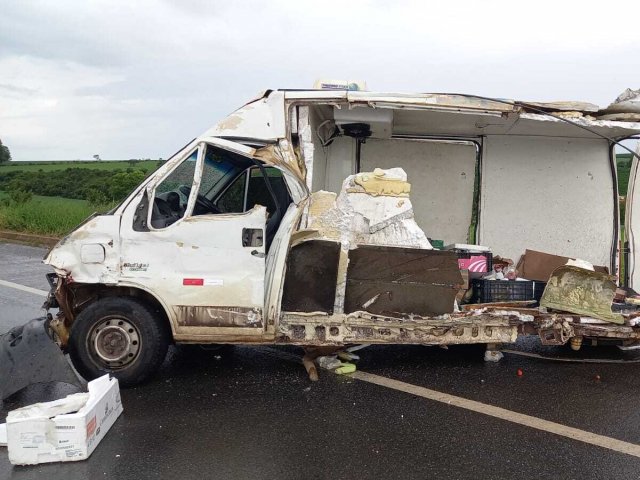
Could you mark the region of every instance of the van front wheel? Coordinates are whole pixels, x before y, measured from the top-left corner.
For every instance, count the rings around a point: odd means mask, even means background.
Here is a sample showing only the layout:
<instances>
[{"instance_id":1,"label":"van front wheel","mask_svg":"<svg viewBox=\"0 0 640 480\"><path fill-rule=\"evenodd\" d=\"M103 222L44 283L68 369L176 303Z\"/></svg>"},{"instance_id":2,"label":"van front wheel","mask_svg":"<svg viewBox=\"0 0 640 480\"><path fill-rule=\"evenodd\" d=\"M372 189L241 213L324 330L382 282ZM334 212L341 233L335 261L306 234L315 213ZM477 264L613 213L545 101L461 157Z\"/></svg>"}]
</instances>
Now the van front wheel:
<instances>
[{"instance_id":1,"label":"van front wheel","mask_svg":"<svg viewBox=\"0 0 640 480\"><path fill-rule=\"evenodd\" d=\"M68 346L69 353L74 366L83 377L90 380L110 372L122 386L133 386L146 380L160 367L166 355L169 342L169 332L165 323L145 304L132 298L114 297L106 297L95 302L79 313L72 326Z\"/></svg>"}]
</instances>

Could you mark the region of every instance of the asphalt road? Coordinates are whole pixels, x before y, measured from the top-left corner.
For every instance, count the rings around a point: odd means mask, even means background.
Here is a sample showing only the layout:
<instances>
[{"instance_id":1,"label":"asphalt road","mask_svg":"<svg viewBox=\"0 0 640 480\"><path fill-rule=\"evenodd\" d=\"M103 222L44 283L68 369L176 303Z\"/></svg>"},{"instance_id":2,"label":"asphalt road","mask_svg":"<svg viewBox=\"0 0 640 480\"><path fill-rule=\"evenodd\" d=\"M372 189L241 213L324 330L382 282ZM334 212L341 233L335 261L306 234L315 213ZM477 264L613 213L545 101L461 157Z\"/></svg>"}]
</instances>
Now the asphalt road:
<instances>
[{"instance_id":1,"label":"asphalt road","mask_svg":"<svg viewBox=\"0 0 640 480\"><path fill-rule=\"evenodd\" d=\"M214 351L192 347L172 347L160 374L144 386L121 391L125 411L87 461L24 467L11 466L4 448L0 448L0 478L37 479L113 478L118 479L163 478L295 479L376 478L485 478L490 479L565 478L640 478L640 413L639 409L640 363L618 364L560 363L507 354L500 363L484 363L482 348L473 346L445 349L417 346L382 346L363 349L357 371L377 375L355 379L322 371L320 381L312 384L296 360L299 352L291 348L239 347ZM0 243L0 279L46 291L45 268L39 263L45 250ZM40 314L41 296L0 284L0 332ZM59 384L32 386L1 404L0 421L14 408L38 401L54 399L76 391L74 387ZM585 356L634 360L633 354L623 354L614 348L587 349L577 354L558 348L543 348L532 341L519 343L516 348L564 357ZM433 391L453 395L435 400L423 397ZM578 429L583 440L568 438L563 432ZM556 434L545 427L549 421L559 426ZM588 440L592 434L600 435L595 445ZM633 452L624 454L619 439Z\"/></svg>"}]
</instances>

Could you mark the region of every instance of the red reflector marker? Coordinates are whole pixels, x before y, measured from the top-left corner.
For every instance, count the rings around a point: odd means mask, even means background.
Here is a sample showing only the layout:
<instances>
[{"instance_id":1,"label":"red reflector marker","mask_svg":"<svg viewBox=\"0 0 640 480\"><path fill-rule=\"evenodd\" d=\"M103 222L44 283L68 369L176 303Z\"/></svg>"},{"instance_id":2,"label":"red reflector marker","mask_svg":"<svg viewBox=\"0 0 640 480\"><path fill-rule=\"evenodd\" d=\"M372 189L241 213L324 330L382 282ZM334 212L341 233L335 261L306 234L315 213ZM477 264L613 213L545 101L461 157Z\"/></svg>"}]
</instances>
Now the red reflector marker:
<instances>
[{"instance_id":1,"label":"red reflector marker","mask_svg":"<svg viewBox=\"0 0 640 480\"><path fill-rule=\"evenodd\" d=\"M204 279L200 278L184 278L183 281L183 286L203 286L204 284Z\"/></svg>"}]
</instances>

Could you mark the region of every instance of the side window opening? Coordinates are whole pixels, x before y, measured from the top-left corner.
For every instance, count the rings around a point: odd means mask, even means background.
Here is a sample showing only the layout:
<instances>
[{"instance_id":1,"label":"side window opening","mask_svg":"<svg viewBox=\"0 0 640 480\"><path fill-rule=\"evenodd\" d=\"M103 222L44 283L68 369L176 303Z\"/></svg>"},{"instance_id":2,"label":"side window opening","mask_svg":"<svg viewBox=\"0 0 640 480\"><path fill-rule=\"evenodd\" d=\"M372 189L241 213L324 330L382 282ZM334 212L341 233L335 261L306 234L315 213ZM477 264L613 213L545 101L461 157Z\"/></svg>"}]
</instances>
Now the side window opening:
<instances>
[{"instance_id":1,"label":"side window opening","mask_svg":"<svg viewBox=\"0 0 640 480\"><path fill-rule=\"evenodd\" d=\"M251 169L246 197L246 209L252 208L257 204L263 205L267 208L268 216L265 228L266 246L268 250L289 205L292 201L287 188L281 171L272 167L268 167L260 168L256 167ZM267 179L269 183L267 186Z\"/></svg>"},{"instance_id":2,"label":"side window opening","mask_svg":"<svg viewBox=\"0 0 640 480\"><path fill-rule=\"evenodd\" d=\"M244 212L245 196L247 172L245 171L233 181L226 190L224 190L216 203L219 210L223 213L240 213Z\"/></svg>"},{"instance_id":3,"label":"side window opening","mask_svg":"<svg viewBox=\"0 0 640 480\"><path fill-rule=\"evenodd\" d=\"M289 205L292 201L281 171L273 167L266 167L260 168L254 165L249 167L235 178L227 188L223 190L214 202L221 213L240 213L249 211L257 205L265 206L267 210L267 219L265 227L266 245L268 249L275 234ZM268 177L270 189L264 176L263 171Z\"/></svg>"},{"instance_id":4,"label":"side window opening","mask_svg":"<svg viewBox=\"0 0 640 480\"><path fill-rule=\"evenodd\" d=\"M190 156L183 161L156 187L153 202L151 220L151 225L158 229L167 227L183 217L186 213L186 209L190 192L194 177L197 161L198 150L195 150Z\"/></svg>"},{"instance_id":5,"label":"side window opening","mask_svg":"<svg viewBox=\"0 0 640 480\"><path fill-rule=\"evenodd\" d=\"M257 167L250 167L235 178L228 187L224 189L215 203L220 211L224 213L242 213L250 210L257 205L261 205L267 208L268 216L277 211L276 202L285 209L291 201L281 170L271 167L264 167L270 182L271 188L276 198L275 201L269 190L261 170Z\"/></svg>"},{"instance_id":6,"label":"side window opening","mask_svg":"<svg viewBox=\"0 0 640 480\"><path fill-rule=\"evenodd\" d=\"M276 205L272 196L267 187L266 182L260 169L254 166L251 170L247 192L247 210L258 204L265 206L269 214L273 214L276 210ZM269 179L273 191L277 200L281 199L284 193L288 194L281 171L272 167L265 167L265 171Z\"/></svg>"},{"instance_id":7,"label":"side window opening","mask_svg":"<svg viewBox=\"0 0 640 480\"><path fill-rule=\"evenodd\" d=\"M291 201L289 193L281 171L273 167L257 167L254 162L247 158L215 147L207 146L203 159L201 181L191 215L244 213L261 204L267 208L266 237L269 245ZM151 219L151 226L157 229L166 228L185 216L196 170L198 151L196 150L173 170L155 189ZM268 177L268 186L264 174Z\"/></svg>"},{"instance_id":8,"label":"side window opening","mask_svg":"<svg viewBox=\"0 0 640 480\"><path fill-rule=\"evenodd\" d=\"M242 180L242 174L253 162L249 159L215 147L207 146L203 161L200 185L192 215L201 215L227 213L239 213L243 212L245 184Z\"/></svg>"}]
</instances>

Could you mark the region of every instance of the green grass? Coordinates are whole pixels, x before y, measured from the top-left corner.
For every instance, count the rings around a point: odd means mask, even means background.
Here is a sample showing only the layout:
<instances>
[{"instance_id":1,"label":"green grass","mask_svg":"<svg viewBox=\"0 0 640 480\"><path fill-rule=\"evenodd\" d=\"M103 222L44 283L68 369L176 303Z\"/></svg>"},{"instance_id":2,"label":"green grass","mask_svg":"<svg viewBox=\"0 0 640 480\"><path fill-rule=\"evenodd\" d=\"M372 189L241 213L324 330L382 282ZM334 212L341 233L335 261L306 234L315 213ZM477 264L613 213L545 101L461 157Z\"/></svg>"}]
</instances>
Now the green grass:
<instances>
[{"instance_id":1,"label":"green grass","mask_svg":"<svg viewBox=\"0 0 640 480\"><path fill-rule=\"evenodd\" d=\"M0 202L0 229L57 236L61 236L66 234L97 210L102 211L109 210L109 206L97 208L90 206L87 201L70 199L59 197L34 196L29 202L19 205L4 205ZM6 197L5 193L0 192L0 200Z\"/></svg>"},{"instance_id":2,"label":"green grass","mask_svg":"<svg viewBox=\"0 0 640 480\"><path fill-rule=\"evenodd\" d=\"M618 178L618 185L619 195L624 196L627 194L629 177L632 159L630 154L617 154L616 158Z\"/></svg>"},{"instance_id":3,"label":"green grass","mask_svg":"<svg viewBox=\"0 0 640 480\"><path fill-rule=\"evenodd\" d=\"M70 161L26 162L12 162L0 165L0 173L5 172L21 171L28 172L35 172L42 170L46 172L50 171L63 170L70 168L86 168L100 170L114 170L118 169L125 170L128 168L141 169L151 172L155 170L158 166L158 160L123 161L119 160L103 160L99 161Z\"/></svg>"}]
</instances>

